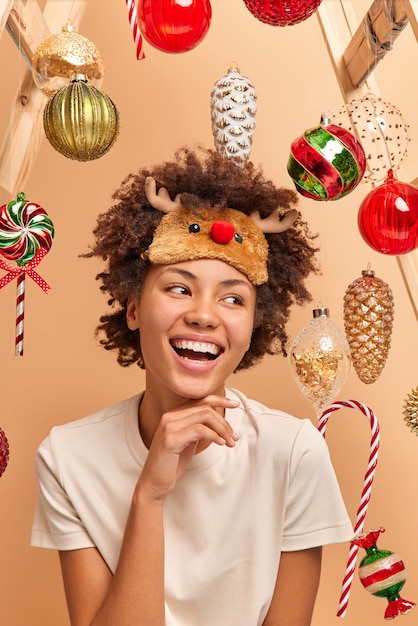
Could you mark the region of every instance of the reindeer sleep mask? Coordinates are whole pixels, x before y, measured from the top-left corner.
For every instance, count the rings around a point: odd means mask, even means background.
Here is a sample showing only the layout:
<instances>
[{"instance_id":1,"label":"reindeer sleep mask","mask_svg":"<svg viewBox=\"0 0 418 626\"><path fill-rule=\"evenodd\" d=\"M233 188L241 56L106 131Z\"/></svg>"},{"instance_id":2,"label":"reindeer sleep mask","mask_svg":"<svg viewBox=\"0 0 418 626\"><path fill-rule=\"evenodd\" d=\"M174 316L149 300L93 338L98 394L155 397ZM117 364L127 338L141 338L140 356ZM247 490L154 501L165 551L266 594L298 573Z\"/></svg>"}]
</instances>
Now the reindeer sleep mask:
<instances>
[{"instance_id":1,"label":"reindeer sleep mask","mask_svg":"<svg viewBox=\"0 0 418 626\"><path fill-rule=\"evenodd\" d=\"M153 264L169 264L198 259L216 259L224 261L242 272L256 286L266 282L268 277L267 269L268 244L263 233L275 233L282 232L292 226L297 216L297 212L294 208L281 220L277 210L263 220L257 210L249 216L235 209L227 208L200 207L192 211L181 204L181 196L171 199L166 189L162 188L156 194L156 181L151 177L147 177L145 184L145 194L150 205L165 214L155 231L152 243L143 256Z\"/></svg>"}]
</instances>

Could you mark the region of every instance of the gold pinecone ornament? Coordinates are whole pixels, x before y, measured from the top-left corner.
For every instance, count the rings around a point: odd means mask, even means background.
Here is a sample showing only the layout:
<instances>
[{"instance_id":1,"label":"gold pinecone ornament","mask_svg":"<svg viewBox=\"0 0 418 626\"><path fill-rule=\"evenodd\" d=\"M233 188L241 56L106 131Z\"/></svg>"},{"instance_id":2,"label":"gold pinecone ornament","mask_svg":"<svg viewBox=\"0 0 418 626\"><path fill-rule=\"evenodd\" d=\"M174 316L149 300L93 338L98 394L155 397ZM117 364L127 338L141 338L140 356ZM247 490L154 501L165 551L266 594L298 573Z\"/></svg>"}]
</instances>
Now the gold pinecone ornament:
<instances>
[{"instance_id":1,"label":"gold pinecone ornament","mask_svg":"<svg viewBox=\"0 0 418 626\"><path fill-rule=\"evenodd\" d=\"M238 68L231 66L227 74L215 82L211 94L211 110L212 130L214 138L215 147L218 152L230 158L238 165L242 167L246 163L251 151L255 125L255 118L257 107L255 90L249 79L241 75Z\"/></svg>"},{"instance_id":2,"label":"gold pinecone ornament","mask_svg":"<svg viewBox=\"0 0 418 626\"><path fill-rule=\"evenodd\" d=\"M403 413L406 424L411 430L414 434L418 435L418 387L413 389L405 401L404 409Z\"/></svg>"},{"instance_id":3,"label":"gold pinecone ornament","mask_svg":"<svg viewBox=\"0 0 418 626\"><path fill-rule=\"evenodd\" d=\"M359 379L366 384L374 383L379 377L386 363L390 347L394 313L394 303L392 291L387 284L376 276L373 270L369 269L362 271L362 276L350 284L344 295L344 324L346 336L350 347L353 366Z\"/></svg>"}]
</instances>

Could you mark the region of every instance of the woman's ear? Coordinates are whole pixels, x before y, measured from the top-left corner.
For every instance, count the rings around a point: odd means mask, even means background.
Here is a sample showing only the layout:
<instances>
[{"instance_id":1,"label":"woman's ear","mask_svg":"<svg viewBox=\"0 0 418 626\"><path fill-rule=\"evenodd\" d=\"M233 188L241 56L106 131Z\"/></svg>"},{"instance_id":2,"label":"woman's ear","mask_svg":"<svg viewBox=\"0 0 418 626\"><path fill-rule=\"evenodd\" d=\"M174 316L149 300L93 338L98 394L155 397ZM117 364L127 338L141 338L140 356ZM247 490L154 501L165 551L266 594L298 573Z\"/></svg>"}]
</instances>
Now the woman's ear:
<instances>
[{"instance_id":1,"label":"woman's ear","mask_svg":"<svg viewBox=\"0 0 418 626\"><path fill-rule=\"evenodd\" d=\"M139 305L137 301L132 299L128 299L127 307L126 312L126 319L128 328L133 331L139 329Z\"/></svg>"}]
</instances>

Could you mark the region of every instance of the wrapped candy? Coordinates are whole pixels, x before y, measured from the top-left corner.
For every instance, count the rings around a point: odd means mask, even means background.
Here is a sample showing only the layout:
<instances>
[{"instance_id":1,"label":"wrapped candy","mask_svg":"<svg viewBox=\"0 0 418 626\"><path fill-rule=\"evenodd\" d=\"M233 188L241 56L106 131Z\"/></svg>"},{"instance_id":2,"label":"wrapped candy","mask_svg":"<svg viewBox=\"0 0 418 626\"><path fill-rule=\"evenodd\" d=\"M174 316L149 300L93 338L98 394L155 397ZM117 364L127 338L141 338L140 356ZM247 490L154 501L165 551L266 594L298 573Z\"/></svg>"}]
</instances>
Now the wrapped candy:
<instances>
[{"instance_id":1,"label":"wrapped candy","mask_svg":"<svg viewBox=\"0 0 418 626\"><path fill-rule=\"evenodd\" d=\"M392 619L400 615L403 615L411 611L417 604L403 599L399 596L399 592L403 587L407 577L403 561L392 551L379 549L376 544L380 534L384 532L384 528L380 528L364 534L357 535L353 540L354 544L365 549L367 554L361 561L358 572L362 585L373 595L386 598L389 602L384 615L385 619Z\"/></svg>"}]
</instances>

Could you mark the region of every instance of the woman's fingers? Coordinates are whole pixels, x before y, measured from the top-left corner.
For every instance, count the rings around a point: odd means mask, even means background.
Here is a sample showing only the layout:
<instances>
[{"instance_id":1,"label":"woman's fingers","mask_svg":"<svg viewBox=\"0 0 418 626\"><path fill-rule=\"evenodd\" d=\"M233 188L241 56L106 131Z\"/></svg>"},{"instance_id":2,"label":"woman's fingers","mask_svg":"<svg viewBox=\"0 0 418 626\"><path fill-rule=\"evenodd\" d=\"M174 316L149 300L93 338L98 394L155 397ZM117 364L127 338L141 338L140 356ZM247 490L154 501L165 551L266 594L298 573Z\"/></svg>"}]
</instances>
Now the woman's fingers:
<instances>
[{"instance_id":1,"label":"woman's fingers","mask_svg":"<svg viewBox=\"0 0 418 626\"><path fill-rule=\"evenodd\" d=\"M199 401L189 400L177 410L163 415L158 429L167 439L167 446L177 453L182 452L182 445L202 440L233 447L239 438L225 418L216 408L236 408L239 403L221 396L209 396Z\"/></svg>"},{"instance_id":2,"label":"woman's fingers","mask_svg":"<svg viewBox=\"0 0 418 626\"><path fill-rule=\"evenodd\" d=\"M198 401L189 400L176 410L163 414L153 439L140 481L141 486L147 488L158 498L164 498L173 487L178 479L188 467L200 442L212 443L233 448L239 438L222 414L224 408L234 408L238 406L238 402L219 396L209 396Z\"/></svg>"}]
</instances>

